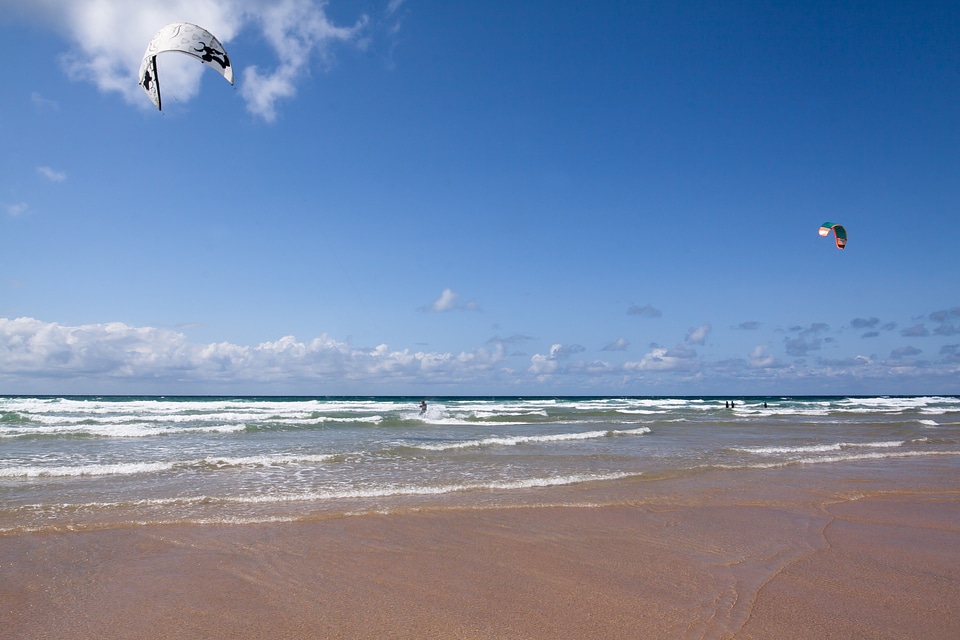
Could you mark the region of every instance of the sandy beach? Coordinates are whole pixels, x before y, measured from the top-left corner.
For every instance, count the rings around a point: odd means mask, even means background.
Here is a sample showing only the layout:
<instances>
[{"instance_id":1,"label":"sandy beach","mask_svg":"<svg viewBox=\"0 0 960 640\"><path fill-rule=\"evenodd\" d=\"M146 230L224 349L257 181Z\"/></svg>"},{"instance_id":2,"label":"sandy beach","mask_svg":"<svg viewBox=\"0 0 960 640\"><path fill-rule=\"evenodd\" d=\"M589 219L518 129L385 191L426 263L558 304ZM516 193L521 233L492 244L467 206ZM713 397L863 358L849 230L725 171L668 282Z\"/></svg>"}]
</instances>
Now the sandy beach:
<instances>
[{"instance_id":1,"label":"sandy beach","mask_svg":"<svg viewBox=\"0 0 960 640\"><path fill-rule=\"evenodd\" d=\"M497 506L459 505L271 524L139 526L87 531L23 534L0 538L0 628L5 638L750 638L960 638L960 490L952 459L917 470L906 460L877 478L870 466L725 472L650 482L616 482L552 490Z\"/></svg>"}]
</instances>

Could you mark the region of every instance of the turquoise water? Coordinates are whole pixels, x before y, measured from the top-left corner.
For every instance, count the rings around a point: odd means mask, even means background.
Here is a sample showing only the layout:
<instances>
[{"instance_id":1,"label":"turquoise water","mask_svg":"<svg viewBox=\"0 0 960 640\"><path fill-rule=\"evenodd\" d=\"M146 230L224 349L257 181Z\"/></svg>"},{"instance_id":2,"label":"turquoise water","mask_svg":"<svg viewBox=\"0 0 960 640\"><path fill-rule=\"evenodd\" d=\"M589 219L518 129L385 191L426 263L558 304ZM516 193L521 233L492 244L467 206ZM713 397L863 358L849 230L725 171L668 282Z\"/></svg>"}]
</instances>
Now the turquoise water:
<instances>
[{"instance_id":1,"label":"turquoise water","mask_svg":"<svg viewBox=\"0 0 960 640\"><path fill-rule=\"evenodd\" d=\"M439 501L448 504L497 501L519 493L532 495L542 488L636 477L653 479L717 468L757 468L861 462L880 470L894 459L956 459L960 465L960 397L791 397L735 398L730 409L725 398L428 398L428 411L421 416L417 398L144 397L0 397L0 532L77 529L120 524L179 522L262 522L391 509Z\"/></svg>"}]
</instances>

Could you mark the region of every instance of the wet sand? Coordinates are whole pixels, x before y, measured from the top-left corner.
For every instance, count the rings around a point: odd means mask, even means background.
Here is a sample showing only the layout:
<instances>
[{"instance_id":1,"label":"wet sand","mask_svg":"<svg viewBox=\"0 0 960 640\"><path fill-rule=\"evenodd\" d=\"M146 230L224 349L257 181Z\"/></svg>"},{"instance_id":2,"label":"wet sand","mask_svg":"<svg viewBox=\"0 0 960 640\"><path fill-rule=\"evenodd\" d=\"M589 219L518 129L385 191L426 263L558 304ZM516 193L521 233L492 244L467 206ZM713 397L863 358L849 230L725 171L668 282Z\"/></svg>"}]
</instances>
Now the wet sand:
<instances>
[{"instance_id":1,"label":"wet sand","mask_svg":"<svg viewBox=\"0 0 960 640\"><path fill-rule=\"evenodd\" d=\"M570 638L959 638L960 626L960 486L954 461L918 467L908 462L879 478L871 467L720 472L685 478L611 483L526 494L507 507L433 507L393 513L326 517L311 521L251 525L153 525L75 532L22 534L0 537L0 634L5 638Z\"/></svg>"}]
</instances>

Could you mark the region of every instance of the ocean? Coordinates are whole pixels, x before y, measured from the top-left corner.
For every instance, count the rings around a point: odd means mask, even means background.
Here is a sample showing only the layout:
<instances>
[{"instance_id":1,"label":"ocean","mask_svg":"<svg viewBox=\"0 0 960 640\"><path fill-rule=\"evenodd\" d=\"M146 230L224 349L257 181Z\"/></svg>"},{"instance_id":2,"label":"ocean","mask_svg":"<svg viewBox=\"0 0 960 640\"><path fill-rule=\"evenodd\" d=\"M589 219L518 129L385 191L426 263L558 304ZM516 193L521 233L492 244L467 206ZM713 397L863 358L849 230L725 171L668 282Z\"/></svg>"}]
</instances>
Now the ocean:
<instances>
[{"instance_id":1,"label":"ocean","mask_svg":"<svg viewBox=\"0 0 960 640\"><path fill-rule=\"evenodd\" d=\"M497 505L536 498L546 488L635 478L652 481L718 469L763 469L796 465L861 464L867 473L881 473L902 458L960 462L960 397L773 397L729 398L689 397L427 398L427 411L421 415L418 398L368 397L38 397L0 396L0 535L32 531L61 531L171 523L247 523L289 521L432 506Z\"/></svg>"}]
</instances>

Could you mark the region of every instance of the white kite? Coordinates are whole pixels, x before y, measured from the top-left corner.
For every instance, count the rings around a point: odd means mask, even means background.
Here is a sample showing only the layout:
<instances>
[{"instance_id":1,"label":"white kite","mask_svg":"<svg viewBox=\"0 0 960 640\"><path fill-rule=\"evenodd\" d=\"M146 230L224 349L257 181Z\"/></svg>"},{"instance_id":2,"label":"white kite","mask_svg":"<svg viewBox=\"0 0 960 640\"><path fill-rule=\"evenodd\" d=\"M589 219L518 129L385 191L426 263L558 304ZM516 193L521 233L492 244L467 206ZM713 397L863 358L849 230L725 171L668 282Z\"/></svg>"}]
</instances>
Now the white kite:
<instances>
[{"instance_id":1,"label":"white kite","mask_svg":"<svg viewBox=\"0 0 960 640\"><path fill-rule=\"evenodd\" d=\"M229 58L220 42L211 33L196 25L183 22L169 24L160 29L149 43L141 63L139 73L139 83L159 110L161 106L156 58L158 54L169 51L187 54L214 68L232 85L233 81L233 70Z\"/></svg>"}]
</instances>

